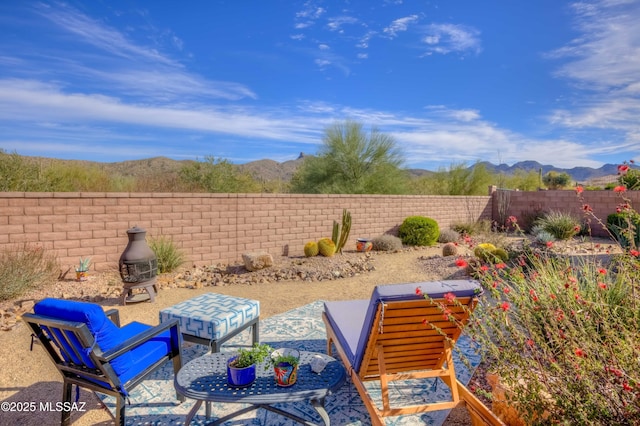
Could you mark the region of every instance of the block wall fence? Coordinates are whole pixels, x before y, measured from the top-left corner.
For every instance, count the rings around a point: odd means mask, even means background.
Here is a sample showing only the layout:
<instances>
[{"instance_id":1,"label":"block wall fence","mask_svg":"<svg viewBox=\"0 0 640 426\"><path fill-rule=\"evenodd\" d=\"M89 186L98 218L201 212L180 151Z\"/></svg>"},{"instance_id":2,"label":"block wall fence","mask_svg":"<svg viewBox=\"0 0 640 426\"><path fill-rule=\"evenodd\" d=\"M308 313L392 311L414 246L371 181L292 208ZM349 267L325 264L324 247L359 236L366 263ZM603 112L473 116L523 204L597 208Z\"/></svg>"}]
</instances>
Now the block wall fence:
<instances>
[{"instance_id":1,"label":"block wall fence","mask_svg":"<svg viewBox=\"0 0 640 426\"><path fill-rule=\"evenodd\" d=\"M245 194L102 193L17 193L0 193L0 250L12 250L30 244L53 250L65 269L77 265L79 257L91 257L93 270L117 270L118 260L128 241L126 230L136 225L147 230L147 239L160 236L171 238L193 264L237 263L244 252L263 250L274 255L302 255L305 242L331 236L333 220L341 221L343 208L352 213L352 229L346 250L355 250L355 238L372 237L394 230L407 216L420 215L434 218L443 229L455 222L466 222L491 218L491 197L347 195Z\"/></svg>"},{"instance_id":2,"label":"block wall fence","mask_svg":"<svg viewBox=\"0 0 640 426\"><path fill-rule=\"evenodd\" d=\"M628 191L621 195L612 191L585 191L579 196L574 190L549 190L545 191L507 191L508 206L507 215L514 215L520 223L526 222L526 218L539 211L559 211L572 213L578 217L584 217L583 205L588 205L592 209L594 214L605 223L608 215L615 212L617 206L623 202L622 196L630 200L631 204L637 210L640 206L640 191ZM601 225L592 221L591 225L592 235L607 238L608 234ZM499 217L498 212L501 197L498 197L498 192L493 192L492 215L495 221Z\"/></svg>"},{"instance_id":3,"label":"block wall fence","mask_svg":"<svg viewBox=\"0 0 640 426\"><path fill-rule=\"evenodd\" d=\"M91 257L93 270L117 269L118 260L128 241L126 230L136 225L147 230L147 238L163 236L172 239L192 264L239 263L243 252L263 250L275 256L285 255L300 256L305 242L331 236L333 219L340 222L343 208L351 211L353 224L346 250L354 250L357 237L372 237L395 230L407 216L420 215L431 217L444 229L456 222L469 222L484 219L497 220L501 198L497 191L488 196L410 196L352 195L251 194L90 193L0 193L0 250L13 250L29 243L55 252L63 267L74 267L80 257ZM574 191L544 191L532 192L508 191L508 215L515 215L519 220L537 210L552 210L571 211L581 216L583 202L578 199ZM584 191L584 199L604 221L621 201L620 196L610 191ZM640 190L625 194L636 206L640 204ZM596 234L604 234L595 227Z\"/></svg>"}]
</instances>

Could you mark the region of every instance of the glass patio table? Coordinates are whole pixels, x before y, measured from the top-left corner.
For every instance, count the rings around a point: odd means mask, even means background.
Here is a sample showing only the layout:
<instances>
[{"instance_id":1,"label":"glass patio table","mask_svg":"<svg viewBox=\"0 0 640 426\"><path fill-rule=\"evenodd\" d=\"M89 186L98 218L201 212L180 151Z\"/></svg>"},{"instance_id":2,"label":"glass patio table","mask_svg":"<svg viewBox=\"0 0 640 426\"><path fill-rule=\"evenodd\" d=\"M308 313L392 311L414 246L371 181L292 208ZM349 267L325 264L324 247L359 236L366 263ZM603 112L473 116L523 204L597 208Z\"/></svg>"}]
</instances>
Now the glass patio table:
<instances>
[{"instance_id":1,"label":"glass patio table","mask_svg":"<svg viewBox=\"0 0 640 426\"><path fill-rule=\"evenodd\" d=\"M340 388L346 382L346 372L341 363L332 357L318 353L301 351L297 382L289 387L280 387L275 382L273 368L264 368L264 364L258 364L256 371L256 380L249 386L240 388L228 386L226 372L227 360L236 354L232 353L212 353L195 359L184 365L174 379L175 388L180 394L197 401L188 414L185 425L189 425L204 402L206 402L206 419L211 420L211 402L250 404L246 407L208 423L208 425L219 425L239 415L261 408L268 410L306 425L315 426L316 424L301 417L273 406L274 404L304 401L309 401L326 426L330 425L330 420L324 406L325 397ZM315 355L320 355L328 362L322 373L314 373L311 369L310 363Z\"/></svg>"}]
</instances>

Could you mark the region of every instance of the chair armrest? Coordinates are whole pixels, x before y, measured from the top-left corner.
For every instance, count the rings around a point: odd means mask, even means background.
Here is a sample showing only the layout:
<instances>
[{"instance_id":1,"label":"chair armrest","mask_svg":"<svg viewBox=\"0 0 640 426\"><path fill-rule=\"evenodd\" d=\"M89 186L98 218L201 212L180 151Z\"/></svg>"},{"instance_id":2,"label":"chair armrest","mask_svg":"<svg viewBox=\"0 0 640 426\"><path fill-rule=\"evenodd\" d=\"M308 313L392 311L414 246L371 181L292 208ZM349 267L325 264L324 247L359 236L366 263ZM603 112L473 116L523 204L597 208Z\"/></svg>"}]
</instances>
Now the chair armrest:
<instances>
[{"instance_id":1,"label":"chair armrest","mask_svg":"<svg viewBox=\"0 0 640 426\"><path fill-rule=\"evenodd\" d=\"M108 318L118 327L120 327L120 321L119 312L117 309L113 308L112 309L106 310L105 313Z\"/></svg>"},{"instance_id":2,"label":"chair armrest","mask_svg":"<svg viewBox=\"0 0 640 426\"><path fill-rule=\"evenodd\" d=\"M181 337L179 326L179 319L174 319L160 324L148 330L126 340L120 344L103 353L101 357L98 357L99 361L108 362L144 343L150 339L170 329L174 329L178 339L178 348L172 348L175 349L179 349Z\"/></svg>"}]
</instances>

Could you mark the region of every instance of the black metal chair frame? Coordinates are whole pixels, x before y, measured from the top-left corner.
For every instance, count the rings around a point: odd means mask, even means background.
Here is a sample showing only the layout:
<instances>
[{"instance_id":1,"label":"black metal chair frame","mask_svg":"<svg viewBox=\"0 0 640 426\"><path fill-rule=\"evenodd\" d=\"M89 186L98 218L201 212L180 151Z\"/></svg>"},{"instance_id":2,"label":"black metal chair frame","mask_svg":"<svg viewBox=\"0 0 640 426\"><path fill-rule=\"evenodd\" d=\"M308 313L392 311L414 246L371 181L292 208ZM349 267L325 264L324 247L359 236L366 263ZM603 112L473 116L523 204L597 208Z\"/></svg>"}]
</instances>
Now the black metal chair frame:
<instances>
[{"instance_id":1,"label":"black metal chair frame","mask_svg":"<svg viewBox=\"0 0 640 426\"><path fill-rule=\"evenodd\" d=\"M96 345L94 337L84 323L66 321L29 313L22 316L32 331L34 337L43 347L63 377L63 395L64 407L71 407L72 385L78 386L116 397L117 403L115 417L116 425L125 426L125 405L126 395L149 375L158 369L168 360L173 360L174 374L177 374L182 365L182 355L181 350L182 340L178 320L165 322L135 336L104 352ZM170 329L171 343L171 352L125 383L121 383L110 363L114 359ZM90 348L88 355L97 368L90 368L85 365L79 365L67 360L82 359L76 347L66 338L65 346L59 339L67 333L56 334L44 331L47 329L57 329L72 332L84 348ZM105 312L111 321L120 328L119 313L115 308ZM69 425L71 412L62 410L61 425L65 426ZM176 397L180 402L184 402L184 397L176 392ZM67 348L71 348L76 356L71 356ZM104 382L108 386L104 386L94 381Z\"/></svg>"}]
</instances>

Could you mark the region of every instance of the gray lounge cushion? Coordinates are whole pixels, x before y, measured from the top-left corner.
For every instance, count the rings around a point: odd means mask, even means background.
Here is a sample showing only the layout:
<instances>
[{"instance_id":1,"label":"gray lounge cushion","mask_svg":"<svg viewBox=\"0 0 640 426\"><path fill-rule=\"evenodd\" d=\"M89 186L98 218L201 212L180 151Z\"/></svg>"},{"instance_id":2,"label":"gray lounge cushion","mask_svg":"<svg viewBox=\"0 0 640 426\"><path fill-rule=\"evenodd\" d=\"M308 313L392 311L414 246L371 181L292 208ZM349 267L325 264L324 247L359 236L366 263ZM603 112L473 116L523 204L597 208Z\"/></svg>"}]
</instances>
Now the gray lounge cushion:
<instances>
[{"instance_id":1,"label":"gray lounge cushion","mask_svg":"<svg viewBox=\"0 0 640 426\"><path fill-rule=\"evenodd\" d=\"M369 336L376 310L380 301L385 302L403 300L419 300L424 297L416 294L416 289L420 288L423 294L427 294L433 298L441 298L446 294L451 292L457 297L467 297L480 294L483 290L477 281L469 280L446 280L442 281L411 283L376 286L369 300L358 300L325 302L324 310L340 344L345 351L352 366L357 373L360 367Z\"/></svg>"}]
</instances>

